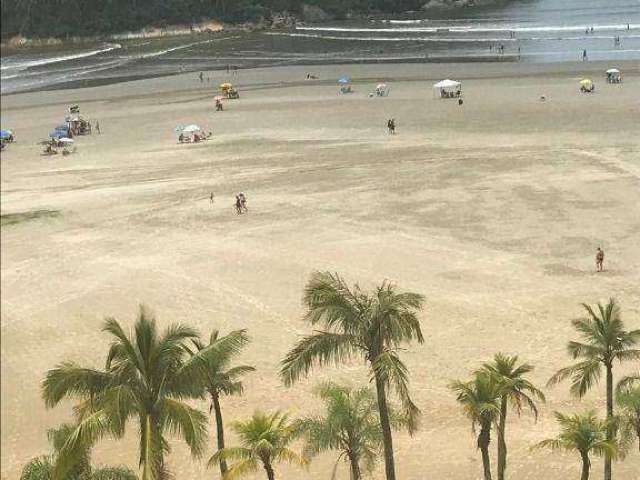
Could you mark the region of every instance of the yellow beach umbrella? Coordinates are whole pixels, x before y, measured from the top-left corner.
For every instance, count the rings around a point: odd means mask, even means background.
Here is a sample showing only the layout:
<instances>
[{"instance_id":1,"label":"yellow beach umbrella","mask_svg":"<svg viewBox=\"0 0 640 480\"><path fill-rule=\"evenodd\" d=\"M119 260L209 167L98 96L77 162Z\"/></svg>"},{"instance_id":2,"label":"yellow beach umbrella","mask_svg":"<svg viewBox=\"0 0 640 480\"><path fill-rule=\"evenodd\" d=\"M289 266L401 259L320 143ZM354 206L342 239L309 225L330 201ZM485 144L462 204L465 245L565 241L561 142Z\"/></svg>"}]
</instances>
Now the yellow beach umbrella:
<instances>
[{"instance_id":1,"label":"yellow beach umbrella","mask_svg":"<svg viewBox=\"0 0 640 480\"><path fill-rule=\"evenodd\" d=\"M231 89L233 87L232 84L227 82L228 83L224 83L220 84L219 88L223 90Z\"/></svg>"},{"instance_id":2,"label":"yellow beach umbrella","mask_svg":"<svg viewBox=\"0 0 640 480\"><path fill-rule=\"evenodd\" d=\"M591 79L584 79L580 81L580 85L584 86L585 88L589 88L591 87L593 82L592 81Z\"/></svg>"}]
</instances>

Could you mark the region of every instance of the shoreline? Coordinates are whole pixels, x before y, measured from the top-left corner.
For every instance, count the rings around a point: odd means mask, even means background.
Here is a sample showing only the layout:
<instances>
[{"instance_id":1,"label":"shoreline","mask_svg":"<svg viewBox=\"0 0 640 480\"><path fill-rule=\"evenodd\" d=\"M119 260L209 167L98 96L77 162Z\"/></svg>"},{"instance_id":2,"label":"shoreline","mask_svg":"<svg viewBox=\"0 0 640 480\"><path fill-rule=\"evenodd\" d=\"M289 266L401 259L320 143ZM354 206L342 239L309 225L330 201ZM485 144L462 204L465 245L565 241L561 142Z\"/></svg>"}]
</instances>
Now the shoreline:
<instances>
[{"instance_id":1,"label":"shoreline","mask_svg":"<svg viewBox=\"0 0 640 480\"><path fill-rule=\"evenodd\" d=\"M608 68L615 66L622 69L627 74L640 74L640 62L632 60L610 61L525 63L514 60L506 60L488 61L484 58L475 58L469 61L451 61L447 59L428 61L421 59L402 61L395 59L375 61L331 62L326 61L272 65L260 65L242 68L239 72L271 71L276 72L293 69L301 70L312 67L324 70L345 67L340 70L359 68L387 71L391 67L420 69L423 65L424 69L419 75L399 77L387 74L369 78L352 77L355 83L382 81L430 81L445 78L434 73L442 68L449 72L449 76L456 76L461 79L517 78L522 77L560 77L568 75L593 76L597 83L599 77ZM165 80L169 82L174 78L184 77L200 71L221 74L226 69L222 67L217 69L190 69L181 72L143 75L105 79L92 79L81 82L72 81L34 89L3 93L1 97L5 98L41 92L62 92L91 90L96 88L158 80ZM310 82L303 79L279 83L282 87L304 85L335 85L335 78L314 80ZM253 89L274 86L268 83L252 83L238 82L245 89ZM204 85L197 83L193 89L201 89Z\"/></svg>"}]
</instances>

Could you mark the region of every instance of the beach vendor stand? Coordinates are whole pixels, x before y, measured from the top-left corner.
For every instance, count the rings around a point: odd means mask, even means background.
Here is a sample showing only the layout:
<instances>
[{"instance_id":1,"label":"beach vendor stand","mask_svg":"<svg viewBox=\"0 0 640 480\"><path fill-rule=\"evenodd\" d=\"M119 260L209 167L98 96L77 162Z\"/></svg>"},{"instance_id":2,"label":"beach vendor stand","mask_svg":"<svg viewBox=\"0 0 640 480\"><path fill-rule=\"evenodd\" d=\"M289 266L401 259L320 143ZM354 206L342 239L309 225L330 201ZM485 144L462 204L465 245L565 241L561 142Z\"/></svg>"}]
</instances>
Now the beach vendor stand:
<instances>
[{"instance_id":1,"label":"beach vendor stand","mask_svg":"<svg viewBox=\"0 0 640 480\"><path fill-rule=\"evenodd\" d=\"M618 84L622 82L622 78L620 70L616 68L611 68L606 71L606 74L607 82L611 84Z\"/></svg>"},{"instance_id":2,"label":"beach vendor stand","mask_svg":"<svg viewBox=\"0 0 640 480\"><path fill-rule=\"evenodd\" d=\"M434 95L438 98L457 98L462 95L461 82L449 79L445 79L433 85L433 89Z\"/></svg>"}]
</instances>

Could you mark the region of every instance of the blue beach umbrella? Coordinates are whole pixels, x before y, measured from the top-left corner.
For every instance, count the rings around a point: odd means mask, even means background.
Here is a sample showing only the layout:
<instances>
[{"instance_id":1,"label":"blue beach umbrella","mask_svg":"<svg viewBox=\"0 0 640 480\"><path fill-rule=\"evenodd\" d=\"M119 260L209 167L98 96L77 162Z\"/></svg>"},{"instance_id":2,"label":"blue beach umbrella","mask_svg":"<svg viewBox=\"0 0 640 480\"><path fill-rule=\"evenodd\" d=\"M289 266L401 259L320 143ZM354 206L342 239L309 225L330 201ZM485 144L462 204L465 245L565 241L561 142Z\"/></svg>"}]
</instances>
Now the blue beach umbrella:
<instances>
[{"instance_id":1,"label":"blue beach umbrella","mask_svg":"<svg viewBox=\"0 0 640 480\"><path fill-rule=\"evenodd\" d=\"M0 129L0 139L4 139L2 140L9 139L11 136L12 138L13 132L10 130L6 129L2 129L1 131Z\"/></svg>"},{"instance_id":2,"label":"blue beach umbrella","mask_svg":"<svg viewBox=\"0 0 640 480\"><path fill-rule=\"evenodd\" d=\"M338 83L341 84L347 84L351 83L351 80L349 76L345 75L343 75L338 79Z\"/></svg>"}]
</instances>

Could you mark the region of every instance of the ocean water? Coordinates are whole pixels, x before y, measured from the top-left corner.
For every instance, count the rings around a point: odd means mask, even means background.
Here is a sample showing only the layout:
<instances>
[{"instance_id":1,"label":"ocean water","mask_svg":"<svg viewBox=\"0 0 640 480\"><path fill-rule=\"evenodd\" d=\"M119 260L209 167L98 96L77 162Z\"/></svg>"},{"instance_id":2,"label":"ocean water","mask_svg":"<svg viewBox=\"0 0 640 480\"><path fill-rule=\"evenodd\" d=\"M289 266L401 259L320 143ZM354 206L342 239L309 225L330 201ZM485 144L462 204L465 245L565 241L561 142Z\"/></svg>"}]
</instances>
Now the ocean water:
<instances>
[{"instance_id":1,"label":"ocean water","mask_svg":"<svg viewBox=\"0 0 640 480\"><path fill-rule=\"evenodd\" d=\"M605 60L640 59L640 0L515 0L499 8L470 9L440 14L414 13L396 17L373 18L297 27L287 31L241 32L176 36L149 39L121 36L110 42L76 47L3 54L0 63L1 92L5 94L31 90L77 87L192 71L223 69L230 65L240 68L297 64L369 62L507 61L512 62L551 62L580 60L585 49L589 60Z\"/></svg>"}]
</instances>

